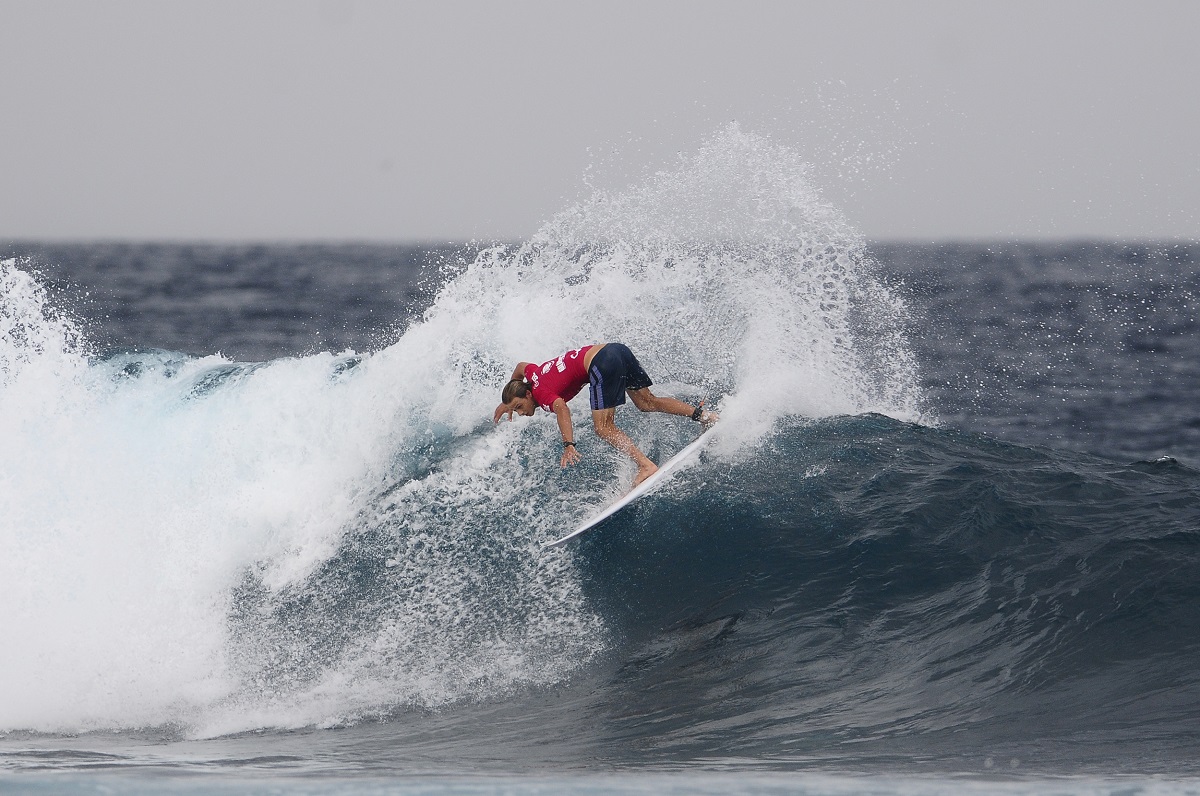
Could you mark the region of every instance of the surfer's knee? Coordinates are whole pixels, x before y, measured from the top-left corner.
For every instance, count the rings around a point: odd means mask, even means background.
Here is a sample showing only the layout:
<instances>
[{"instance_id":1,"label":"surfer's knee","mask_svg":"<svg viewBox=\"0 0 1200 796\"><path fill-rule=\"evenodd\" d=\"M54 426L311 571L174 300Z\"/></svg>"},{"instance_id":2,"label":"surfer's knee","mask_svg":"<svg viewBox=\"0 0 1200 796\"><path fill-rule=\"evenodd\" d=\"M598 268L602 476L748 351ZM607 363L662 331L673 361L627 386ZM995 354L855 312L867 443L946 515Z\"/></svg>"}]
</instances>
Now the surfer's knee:
<instances>
[{"instance_id":1,"label":"surfer's knee","mask_svg":"<svg viewBox=\"0 0 1200 796\"><path fill-rule=\"evenodd\" d=\"M630 389L627 391L635 406L642 412L649 412L656 411L658 402L657 397L653 395L648 388L641 388L639 389Z\"/></svg>"},{"instance_id":2,"label":"surfer's knee","mask_svg":"<svg viewBox=\"0 0 1200 796\"><path fill-rule=\"evenodd\" d=\"M593 426L597 434L603 435L616 428L614 420L615 411L611 410L593 410Z\"/></svg>"}]
</instances>

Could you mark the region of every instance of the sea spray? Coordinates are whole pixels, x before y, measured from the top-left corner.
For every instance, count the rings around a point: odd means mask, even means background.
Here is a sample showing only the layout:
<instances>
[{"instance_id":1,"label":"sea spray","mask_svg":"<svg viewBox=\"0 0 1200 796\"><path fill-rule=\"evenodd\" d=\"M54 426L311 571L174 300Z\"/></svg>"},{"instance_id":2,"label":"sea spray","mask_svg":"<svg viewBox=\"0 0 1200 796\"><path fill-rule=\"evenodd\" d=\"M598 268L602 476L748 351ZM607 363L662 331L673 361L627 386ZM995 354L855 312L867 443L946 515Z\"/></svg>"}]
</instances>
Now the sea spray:
<instances>
[{"instance_id":1,"label":"sea spray","mask_svg":"<svg viewBox=\"0 0 1200 796\"><path fill-rule=\"evenodd\" d=\"M911 420L922 416L916 364L905 340L908 318L903 303L880 283L861 237L837 210L824 202L809 178L809 165L795 152L730 124L693 155L620 194L599 193L561 213L521 247L490 249L444 290L428 317L484 311L477 321L490 358L500 362L544 359L581 342L619 340L632 346L654 377L682 384L689 398L723 398L723 406L743 429L765 434L777 418L789 414L816 416L876 411Z\"/></svg>"}]
</instances>

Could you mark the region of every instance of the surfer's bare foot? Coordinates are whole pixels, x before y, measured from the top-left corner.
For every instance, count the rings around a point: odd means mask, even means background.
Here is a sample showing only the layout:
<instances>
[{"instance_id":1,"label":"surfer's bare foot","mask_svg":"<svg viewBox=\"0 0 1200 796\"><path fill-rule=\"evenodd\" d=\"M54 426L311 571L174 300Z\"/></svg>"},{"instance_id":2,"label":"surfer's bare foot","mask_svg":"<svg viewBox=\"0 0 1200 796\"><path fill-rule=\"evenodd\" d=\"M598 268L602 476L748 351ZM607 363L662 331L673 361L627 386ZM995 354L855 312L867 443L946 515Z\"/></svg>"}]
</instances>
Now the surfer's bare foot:
<instances>
[{"instance_id":1,"label":"surfer's bare foot","mask_svg":"<svg viewBox=\"0 0 1200 796\"><path fill-rule=\"evenodd\" d=\"M633 483L634 488L652 475L658 470L657 466L651 462L648 462L647 464L640 467Z\"/></svg>"}]
</instances>

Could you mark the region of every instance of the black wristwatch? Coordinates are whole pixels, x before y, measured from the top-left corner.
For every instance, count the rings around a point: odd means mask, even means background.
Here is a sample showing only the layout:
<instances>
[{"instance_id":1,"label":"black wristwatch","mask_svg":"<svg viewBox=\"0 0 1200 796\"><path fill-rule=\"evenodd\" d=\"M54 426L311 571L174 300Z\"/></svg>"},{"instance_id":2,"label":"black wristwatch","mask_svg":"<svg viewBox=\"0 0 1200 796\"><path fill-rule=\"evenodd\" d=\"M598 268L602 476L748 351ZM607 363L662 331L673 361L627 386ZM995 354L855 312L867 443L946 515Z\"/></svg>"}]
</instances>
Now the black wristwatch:
<instances>
[{"instance_id":1,"label":"black wristwatch","mask_svg":"<svg viewBox=\"0 0 1200 796\"><path fill-rule=\"evenodd\" d=\"M569 446L574 447L575 443L572 441L564 441L563 444L564 448Z\"/></svg>"}]
</instances>

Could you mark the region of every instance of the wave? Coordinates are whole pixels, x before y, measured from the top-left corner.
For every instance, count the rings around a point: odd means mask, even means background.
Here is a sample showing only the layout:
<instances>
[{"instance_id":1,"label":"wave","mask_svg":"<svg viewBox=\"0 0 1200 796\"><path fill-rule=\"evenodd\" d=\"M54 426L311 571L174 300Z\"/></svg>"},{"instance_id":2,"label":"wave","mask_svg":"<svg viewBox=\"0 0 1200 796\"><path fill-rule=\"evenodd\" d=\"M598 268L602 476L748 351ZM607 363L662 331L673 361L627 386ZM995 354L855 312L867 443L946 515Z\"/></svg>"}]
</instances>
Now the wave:
<instances>
[{"instance_id":1,"label":"wave","mask_svg":"<svg viewBox=\"0 0 1200 796\"><path fill-rule=\"evenodd\" d=\"M386 348L247 363L154 350L92 351L79 324L57 314L44 290L15 260L0 264L4 288L0 358L0 433L6 446L0 477L0 578L9 588L0 616L7 653L0 662L0 731L64 732L161 726L199 737L265 727L328 726L508 697L593 676L639 644L676 644L672 622L743 629L785 591L808 602L823 588L870 605L906 593L881 562L875 579L837 586L895 540L880 532L857 541L774 544L781 561L811 555L833 567L825 576L808 564L790 575L776 569L747 585L720 568L696 576L704 592L683 587L689 548L754 570L756 549L742 542L800 522L832 523L853 537L863 517L819 499L832 482L876 466L849 436L830 436L830 461L807 456L808 420L869 414L929 423L905 334L910 321L902 303L881 284L861 239L813 187L802 157L731 126L692 156L621 194L600 194L562 213L522 246L489 248L468 264L444 270L433 304ZM723 419L710 461L594 539L552 556L539 547L621 490L631 466L592 438L583 439L584 464L564 472L555 465L555 430L548 418L490 427L498 388L515 361L547 358L572 345L617 339L631 345L664 392L719 401ZM689 423L624 415L620 422L652 456L670 455L695 432ZM645 523L682 558L672 563L638 548L630 523ZM869 492L862 498L882 523L894 508ZM627 594L660 595L638 607ZM918 424L905 433L941 434Z\"/></svg>"}]
</instances>

